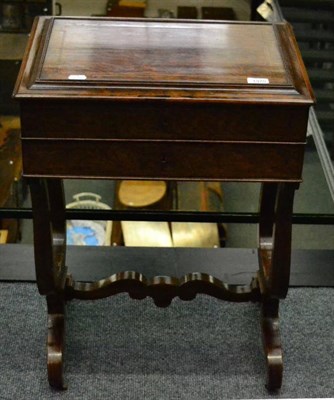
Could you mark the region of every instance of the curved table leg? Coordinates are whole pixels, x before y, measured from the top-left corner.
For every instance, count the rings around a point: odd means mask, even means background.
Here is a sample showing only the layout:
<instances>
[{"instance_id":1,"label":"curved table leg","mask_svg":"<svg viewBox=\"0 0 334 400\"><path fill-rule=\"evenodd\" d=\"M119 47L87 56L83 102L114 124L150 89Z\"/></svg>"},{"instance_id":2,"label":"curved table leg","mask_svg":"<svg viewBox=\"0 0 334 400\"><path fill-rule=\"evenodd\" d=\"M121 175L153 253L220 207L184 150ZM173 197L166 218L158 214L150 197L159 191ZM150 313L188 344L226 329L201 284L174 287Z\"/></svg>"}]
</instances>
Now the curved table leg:
<instances>
[{"instance_id":1,"label":"curved table leg","mask_svg":"<svg viewBox=\"0 0 334 400\"><path fill-rule=\"evenodd\" d=\"M259 234L259 243L260 285L263 294L270 298L285 298L289 287L290 270L292 219L294 192L298 186L293 183L282 183L276 184L268 183L262 185L260 213Z\"/></svg>"},{"instance_id":2,"label":"curved table leg","mask_svg":"<svg viewBox=\"0 0 334 400\"><path fill-rule=\"evenodd\" d=\"M35 264L37 284L39 291L42 295L46 295L48 311L48 332L47 347L48 355L47 359L48 365L48 376L50 385L58 389L65 388L63 376L64 319L65 309L65 291L66 275L67 271L65 266L66 246L66 226L64 196L61 179L40 179L36 178L29 181L33 211Z\"/></svg>"},{"instance_id":3,"label":"curved table leg","mask_svg":"<svg viewBox=\"0 0 334 400\"><path fill-rule=\"evenodd\" d=\"M276 390L280 388L282 383L283 366L281 342L279 332L279 317L278 313L279 305L279 299L285 298L288 290L290 274L292 215L294 194L295 190L298 186L293 183L264 183L262 187L260 211L259 236L259 248L258 252L260 269L259 274L259 283L262 296L262 328L264 348L267 361L268 373L268 379L267 386L269 390Z\"/></svg>"}]
</instances>

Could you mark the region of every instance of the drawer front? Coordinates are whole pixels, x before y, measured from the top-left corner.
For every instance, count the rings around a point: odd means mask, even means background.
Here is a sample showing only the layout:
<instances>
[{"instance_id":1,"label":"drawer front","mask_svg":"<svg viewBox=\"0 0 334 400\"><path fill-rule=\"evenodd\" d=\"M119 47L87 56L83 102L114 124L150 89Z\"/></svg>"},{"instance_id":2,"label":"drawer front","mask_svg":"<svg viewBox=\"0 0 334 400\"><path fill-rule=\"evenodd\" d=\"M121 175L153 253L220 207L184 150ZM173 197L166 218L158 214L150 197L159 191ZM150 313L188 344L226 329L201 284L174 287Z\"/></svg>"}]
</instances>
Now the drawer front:
<instances>
[{"instance_id":1,"label":"drawer front","mask_svg":"<svg viewBox=\"0 0 334 400\"><path fill-rule=\"evenodd\" d=\"M288 181L300 181L303 161L304 145L300 144L245 144L202 142L102 141L88 140L84 141L66 140L53 140L23 139L23 159L25 176L34 176L76 178L120 178L193 180Z\"/></svg>"},{"instance_id":2,"label":"drawer front","mask_svg":"<svg viewBox=\"0 0 334 400\"><path fill-rule=\"evenodd\" d=\"M69 101L31 101L27 103L22 102L21 112L23 137L32 138L77 139L101 139L184 140L230 141L273 142L305 142L308 116L308 107L297 105L292 106L272 105L218 104L207 104L201 103L191 104L163 102L127 102L119 103L95 101L88 102L82 101L73 102Z\"/></svg>"}]
</instances>

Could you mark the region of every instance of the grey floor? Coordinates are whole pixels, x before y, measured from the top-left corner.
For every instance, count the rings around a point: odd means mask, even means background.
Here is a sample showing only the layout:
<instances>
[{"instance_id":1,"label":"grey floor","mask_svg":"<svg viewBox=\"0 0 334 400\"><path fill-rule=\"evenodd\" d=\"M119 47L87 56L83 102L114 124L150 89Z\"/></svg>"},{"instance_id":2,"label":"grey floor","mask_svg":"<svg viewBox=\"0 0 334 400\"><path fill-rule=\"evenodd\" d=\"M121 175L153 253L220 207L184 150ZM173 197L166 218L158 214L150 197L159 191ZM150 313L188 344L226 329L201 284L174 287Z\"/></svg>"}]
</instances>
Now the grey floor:
<instances>
[{"instance_id":1,"label":"grey floor","mask_svg":"<svg viewBox=\"0 0 334 400\"><path fill-rule=\"evenodd\" d=\"M68 387L67 392L57 393L50 389L47 382L46 365L46 308L44 299L39 295L34 284L20 283L0 283L0 400L68 399L167 400L201 400L265 398L317 398L334 396L334 344L333 314L334 290L318 288L291 289L286 300L282 301L280 310L281 330L284 352L284 381L280 394L268 394L265 388L265 365L263 356L259 321L260 313L258 304L232 304L202 295L191 302L185 302L175 299L169 308L161 309L154 306L152 300L134 301L125 294L95 302L74 301L68 304L67 323L66 365L65 370Z\"/></svg>"}]
</instances>

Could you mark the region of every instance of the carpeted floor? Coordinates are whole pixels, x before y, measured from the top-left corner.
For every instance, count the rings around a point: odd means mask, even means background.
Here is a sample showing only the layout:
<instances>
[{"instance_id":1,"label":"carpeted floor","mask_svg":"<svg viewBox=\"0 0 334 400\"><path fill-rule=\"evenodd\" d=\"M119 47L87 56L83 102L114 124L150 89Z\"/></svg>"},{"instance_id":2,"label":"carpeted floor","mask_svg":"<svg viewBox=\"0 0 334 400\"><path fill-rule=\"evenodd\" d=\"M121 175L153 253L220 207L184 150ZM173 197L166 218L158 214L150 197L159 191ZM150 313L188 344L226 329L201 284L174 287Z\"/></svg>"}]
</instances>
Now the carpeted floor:
<instances>
[{"instance_id":1,"label":"carpeted floor","mask_svg":"<svg viewBox=\"0 0 334 400\"><path fill-rule=\"evenodd\" d=\"M132 399L159 400L189 399L194 400L248 398L278 398L334 397L334 324L333 317L334 289L312 288L291 289L286 300L282 301L281 312L281 330L284 348L285 373L283 387L279 395L269 395L265 389L265 366L262 350L259 323L259 306L255 304L235 304L223 302L204 296L198 296L192 303L175 300L168 309L157 309L150 299L139 301L130 300L126 294L94 302L69 302L67 319L66 374L69 387L67 391L58 393L50 389L47 383L45 346L46 326L46 309L44 299L38 294L35 284L21 283L0 283L0 341L1 345L0 362L0 400L61 399Z\"/></svg>"}]
</instances>

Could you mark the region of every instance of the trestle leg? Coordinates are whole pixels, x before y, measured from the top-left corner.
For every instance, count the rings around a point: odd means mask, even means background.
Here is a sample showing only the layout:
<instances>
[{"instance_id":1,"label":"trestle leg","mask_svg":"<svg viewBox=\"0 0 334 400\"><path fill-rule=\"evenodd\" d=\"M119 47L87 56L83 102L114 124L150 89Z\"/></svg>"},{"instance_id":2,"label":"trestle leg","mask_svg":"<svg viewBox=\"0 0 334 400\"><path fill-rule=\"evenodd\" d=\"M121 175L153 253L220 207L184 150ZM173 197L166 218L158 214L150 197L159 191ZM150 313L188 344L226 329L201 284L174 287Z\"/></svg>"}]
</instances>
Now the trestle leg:
<instances>
[{"instance_id":1,"label":"trestle leg","mask_svg":"<svg viewBox=\"0 0 334 400\"><path fill-rule=\"evenodd\" d=\"M278 390L281 386L282 382L283 368L282 349L279 331L279 299L285 298L289 287L291 252L291 242L292 220L293 205L294 193L298 185L294 183L263 183L262 188L260 206L259 241L259 247L258 251L259 259L259 272L258 277L262 300L262 319L261 323L264 348L267 363L268 373L267 388L271 391Z\"/></svg>"},{"instance_id":2,"label":"trestle leg","mask_svg":"<svg viewBox=\"0 0 334 400\"><path fill-rule=\"evenodd\" d=\"M40 293L46 296L48 312L47 359L48 377L51 386L58 389L64 389L63 368L64 328L65 300L65 292L66 276L67 270L65 266L66 246L66 226L64 196L62 182L60 179L31 179L29 183L31 195L33 211L35 264L37 285Z\"/></svg>"}]
</instances>

